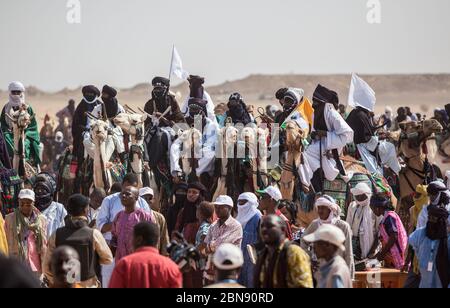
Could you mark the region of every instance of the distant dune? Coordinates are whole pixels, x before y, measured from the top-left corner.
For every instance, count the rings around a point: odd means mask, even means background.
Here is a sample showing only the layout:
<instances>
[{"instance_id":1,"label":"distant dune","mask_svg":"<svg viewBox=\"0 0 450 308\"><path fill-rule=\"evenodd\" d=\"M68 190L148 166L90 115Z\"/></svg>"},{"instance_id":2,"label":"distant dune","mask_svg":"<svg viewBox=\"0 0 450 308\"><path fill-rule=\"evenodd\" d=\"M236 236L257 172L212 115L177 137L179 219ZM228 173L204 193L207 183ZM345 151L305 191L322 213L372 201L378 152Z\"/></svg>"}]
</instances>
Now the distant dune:
<instances>
[{"instance_id":1,"label":"distant dune","mask_svg":"<svg viewBox=\"0 0 450 308\"><path fill-rule=\"evenodd\" d=\"M450 74L420 74L416 75L361 75L373 88L377 95L377 102L376 111L381 113L388 104L394 108L400 106L411 106L415 112L431 114L434 108L441 107L450 102ZM248 104L254 104L260 106L278 102L273 97L276 90L282 87L299 87L304 89L307 96L311 97L314 90L318 83L328 87L338 92L341 102L346 103L350 79L350 75L251 75L243 79L228 82L218 85L206 85L206 89L212 96L215 103L226 102L230 94L234 92L240 92ZM77 102L81 100L81 88L73 89L64 89L55 93L49 93L42 91L35 87L27 87L27 99L38 113L38 118L42 120L46 113L53 115L60 109L64 107L70 98L74 98ZM135 106L143 106L150 96L151 87L149 83L142 83L128 89L120 89L118 97L122 104L126 103ZM187 82L171 88L173 92L177 93L180 101L188 94ZM0 101L4 104L7 100L8 93L0 90Z\"/></svg>"}]
</instances>

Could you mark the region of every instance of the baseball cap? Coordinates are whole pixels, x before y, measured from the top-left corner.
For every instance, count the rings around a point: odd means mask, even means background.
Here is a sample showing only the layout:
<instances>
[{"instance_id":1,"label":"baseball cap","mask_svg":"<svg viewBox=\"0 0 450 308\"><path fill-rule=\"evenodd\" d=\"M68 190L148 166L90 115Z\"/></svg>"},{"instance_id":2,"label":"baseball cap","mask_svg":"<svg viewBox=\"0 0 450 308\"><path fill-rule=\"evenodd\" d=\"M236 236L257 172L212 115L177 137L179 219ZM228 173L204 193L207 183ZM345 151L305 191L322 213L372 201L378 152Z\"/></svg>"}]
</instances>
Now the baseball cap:
<instances>
[{"instance_id":1,"label":"baseball cap","mask_svg":"<svg viewBox=\"0 0 450 308\"><path fill-rule=\"evenodd\" d=\"M234 245L229 243L226 243L218 247L213 257L213 262L216 267L221 270L231 270L239 268L243 265L244 261L243 256L241 249Z\"/></svg>"},{"instance_id":2,"label":"baseball cap","mask_svg":"<svg viewBox=\"0 0 450 308\"><path fill-rule=\"evenodd\" d=\"M277 187L273 186L270 186L263 190L257 190L256 192L260 194L266 194L276 201L280 201L282 199L282 195L280 191Z\"/></svg>"},{"instance_id":3,"label":"baseball cap","mask_svg":"<svg viewBox=\"0 0 450 308\"><path fill-rule=\"evenodd\" d=\"M345 251L345 246L343 245L345 241L345 236L342 230L335 226L331 224L323 224L317 231L304 237L304 241L311 243L322 241L330 243L338 247L343 251Z\"/></svg>"},{"instance_id":4,"label":"baseball cap","mask_svg":"<svg viewBox=\"0 0 450 308\"><path fill-rule=\"evenodd\" d=\"M213 202L213 204L218 205L226 205L230 207L234 207L234 203L231 197L224 195L218 196L215 202Z\"/></svg>"},{"instance_id":5,"label":"baseball cap","mask_svg":"<svg viewBox=\"0 0 450 308\"><path fill-rule=\"evenodd\" d=\"M27 189L22 189L19 193L18 198L21 199L25 199L35 201L35 194L33 190Z\"/></svg>"},{"instance_id":6,"label":"baseball cap","mask_svg":"<svg viewBox=\"0 0 450 308\"><path fill-rule=\"evenodd\" d=\"M142 197L146 195L150 195L154 196L154 192L152 188L148 187L144 187L139 190L139 196Z\"/></svg>"}]
</instances>

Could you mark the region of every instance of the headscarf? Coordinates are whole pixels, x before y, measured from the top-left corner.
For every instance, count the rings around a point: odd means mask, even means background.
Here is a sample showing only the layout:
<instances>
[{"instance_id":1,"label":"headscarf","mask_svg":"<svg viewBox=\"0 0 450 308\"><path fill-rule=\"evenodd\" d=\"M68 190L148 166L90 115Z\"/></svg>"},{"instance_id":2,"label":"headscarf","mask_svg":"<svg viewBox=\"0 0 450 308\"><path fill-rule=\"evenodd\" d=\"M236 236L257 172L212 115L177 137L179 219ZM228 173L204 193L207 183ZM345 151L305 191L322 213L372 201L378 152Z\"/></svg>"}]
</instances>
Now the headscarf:
<instances>
[{"instance_id":1,"label":"headscarf","mask_svg":"<svg viewBox=\"0 0 450 308\"><path fill-rule=\"evenodd\" d=\"M193 223L197 222L196 212L197 208L198 205L205 200L205 195L207 191L207 189L199 182L195 182L188 185L188 189L196 189L200 191L200 193L198 199L194 202L190 202L190 201L186 199L185 202L183 209L182 218L181 229L182 227L183 229L186 224Z\"/></svg>"},{"instance_id":2,"label":"headscarf","mask_svg":"<svg viewBox=\"0 0 450 308\"><path fill-rule=\"evenodd\" d=\"M416 188L416 194L421 196L418 198L414 197L414 205L411 209L411 222L415 229L416 228L418 221L419 214L420 214L423 208L429 204L429 199L427 191L427 185L423 185L419 184Z\"/></svg>"},{"instance_id":3,"label":"headscarf","mask_svg":"<svg viewBox=\"0 0 450 308\"><path fill-rule=\"evenodd\" d=\"M426 229L426 234L429 239L434 240L439 240L439 246L436 257L436 265L438 274L443 288L447 288L450 282L449 270L448 257L448 244L447 221L449 215L448 211L444 208L435 206L430 206L428 209L428 215L437 218L437 222L432 222L428 221Z\"/></svg>"},{"instance_id":4,"label":"headscarf","mask_svg":"<svg viewBox=\"0 0 450 308\"><path fill-rule=\"evenodd\" d=\"M355 196L366 195L367 199L362 202L355 200L355 201L361 208L361 215L357 218L355 214L354 217L350 217L350 221L354 237L355 236L359 236L360 240L361 256L364 260L367 257L373 244L374 240L374 231L373 214L370 208L370 202L372 194L372 191L369 186L365 183L360 183L350 191Z\"/></svg>"},{"instance_id":5,"label":"headscarf","mask_svg":"<svg viewBox=\"0 0 450 308\"><path fill-rule=\"evenodd\" d=\"M434 181L429 184L427 190L428 194L430 197L430 205L438 205L447 206L450 202L450 193L444 183L440 181Z\"/></svg>"},{"instance_id":6,"label":"headscarf","mask_svg":"<svg viewBox=\"0 0 450 308\"><path fill-rule=\"evenodd\" d=\"M325 220L321 220L319 217L320 225L328 223L329 224L335 224L340 218L341 210L334 199L327 195L325 195L321 197L315 202L315 207L322 206L328 207L331 211L329 217Z\"/></svg>"},{"instance_id":7,"label":"headscarf","mask_svg":"<svg viewBox=\"0 0 450 308\"><path fill-rule=\"evenodd\" d=\"M247 201L247 203L243 205L238 204L238 214L236 218L241 224L244 229L246 225L255 215L263 216L262 215L261 213L258 209L259 204L258 199L255 194L251 193L243 193L238 197L238 201L243 200Z\"/></svg>"},{"instance_id":8,"label":"headscarf","mask_svg":"<svg viewBox=\"0 0 450 308\"><path fill-rule=\"evenodd\" d=\"M36 191L39 186L46 192L42 194L36 194L36 200L35 204L38 210L42 212L51 204L54 199L54 195L56 191L56 181L53 176L48 173L40 173L36 178L36 180L33 186L33 190Z\"/></svg>"},{"instance_id":9,"label":"headscarf","mask_svg":"<svg viewBox=\"0 0 450 308\"><path fill-rule=\"evenodd\" d=\"M20 82L13 82L9 85L8 89L9 93L9 100L8 104L13 108L16 108L20 106L25 103L25 89L24 85ZM13 95L12 92L14 91L19 91L22 93L19 95Z\"/></svg>"}]
</instances>

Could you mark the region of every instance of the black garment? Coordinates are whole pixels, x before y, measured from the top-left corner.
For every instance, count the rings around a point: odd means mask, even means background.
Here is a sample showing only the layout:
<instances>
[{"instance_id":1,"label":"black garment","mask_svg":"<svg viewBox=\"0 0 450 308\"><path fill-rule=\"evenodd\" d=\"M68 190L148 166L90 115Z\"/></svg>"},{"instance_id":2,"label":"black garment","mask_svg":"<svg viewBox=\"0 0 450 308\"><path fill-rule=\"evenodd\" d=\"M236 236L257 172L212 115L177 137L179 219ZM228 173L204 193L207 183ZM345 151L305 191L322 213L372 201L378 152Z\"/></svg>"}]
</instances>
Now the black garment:
<instances>
[{"instance_id":1,"label":"black garment","mask_svg":"<svg viewBox=\"0 0 450 308\"><path fill-rule=\"evenodd\" d=\"M102 93L108 94L111 98L115 98L117 94L117 90L107 85L105 85L102 90Z\"/></svg>"},{"instance_id":2,"label":"black garment","mask_svg":"<svg viewBox=\"0 0 450 308\"><path fill-rule=\"evenodd\" d=\"M151 99L145 104L144 111L151 115L156 112L163 114L167 110L170 105L171 107L169 113L164 116L165 119L160 119L159 127L173 126L174 123L184 123L184 116L181 111L178 103L175 97L171 94L163 96L162 98L155 98L153 94ZM147 129L153 126L152 121L149 117L145 123Z\"/></svg>"},{"instance_id":3,"label":"black garment","mask_svg":"<svg viewBox=\"0 0 450 308\"><path fill-rule=\"evenodd\" d=\"M329 89L319 84L315 90L314 94L313 95L313 101L317 100L323 103L329 103L334 105L335 109L338 109L339 101L338 95L336 92Z\"/></svg>"},{"instance_id":4,"label":"black garment","mask_svg":"<svg viewBox=\"0 0 450 308\"><path fill-rule=\"evenodd\" d=\"M244 126L252 122L251 118L249 114L246 109L245 105L241 104L238 104L240 105L234 108L230 108L226 113L226 118L230 117L232 120L233 124L235 124L242 123Z\"/></svg>"},{"instance_id":5,"label":"black garment","mask_svg":"<svg viewBox=\"0 0 450 308\"><path fill-rule=\"evenodd\" d=\"M4 137L3 132L0 128L0 160L1 166L2 166L7 169L12 169L12 166L7 147L5 138Z\"/></svg>"},{"instance_id":6,"label":"black garment","mask_svg":"<svg viewBox=\"0 0 450 308\"><path fill-rule=\"evenodd\" d=\"M316 131L328 131L328 128L326 124L325 116L325 112L324 110L326 105L324 103L320 103L315 109L314 114L314 121L313 126Z\"/></svg>"},{"instance_id":7,"label":"black garment","mask_svg":"<svg viewBox=\"0 0 450 308\"><path fill-rule=\"evenodd\" d=\"M115 97L111 97L113 98L103 99L104 105L104 110L106 110L106 117L109 119L111 119L117 116L119 112L119 105L118 101Z\"/></svg>"},{"instance_id":8,"label":"black garment","mask_svg":"<svg viewBox=\"0 0 450 308\"><path fill-rule=\"evenodd\" d=\"M74 115L72 127L73 144L74 146L73 150L73 154L77 157L79 161L83 162L84 153L83 134L86 130L88 119L86 113L88 112L92 112L95 107L102 103L98 100L97 100L91 104L89 104L83 99L77 107ZM78 166L81 167L81 164Z\"/></svg>"},{"instance_id":9,"label":"black garment","mask_svg":"<svg viewBox=\"0 0 450 308\"><path fill-rule=\"evenodd\" d=\"M85 281L92 278L96 277L96 268L99 265L98 260L99 259L94 247L94 229L90 228L86 220L81 220L65 219L66 226L58 229L56 232L56 236L55 243L56 247L63 246L70 246L76 250L80 258L81 268L81 281Z\"/></svg>"},{"instance_id":10,"label":"black garment","mask_svg":"<svg viewBox=\"0 0 450 308\"><path fill-rule=\"evenodd\" d=\"M192 75L190 76L189 76L188 80L190 84L190 97L193 98L203 99L204 93L204 89L203 85L205 81L203 77Z\"/></svg>"},{"instance_id":11,"label":"black garment","mask_svg":"<svg viewBox=\"0 0 450 308\"><path fill-rule=\"evenodd\" d=\"M352 110L348 117L346 121L353 130L354 132L354 144L361 144L369 142L371 138L375 135L375 127L368 111L362 108L358 107L356 109Z\"/></svg>"}]
</instances>

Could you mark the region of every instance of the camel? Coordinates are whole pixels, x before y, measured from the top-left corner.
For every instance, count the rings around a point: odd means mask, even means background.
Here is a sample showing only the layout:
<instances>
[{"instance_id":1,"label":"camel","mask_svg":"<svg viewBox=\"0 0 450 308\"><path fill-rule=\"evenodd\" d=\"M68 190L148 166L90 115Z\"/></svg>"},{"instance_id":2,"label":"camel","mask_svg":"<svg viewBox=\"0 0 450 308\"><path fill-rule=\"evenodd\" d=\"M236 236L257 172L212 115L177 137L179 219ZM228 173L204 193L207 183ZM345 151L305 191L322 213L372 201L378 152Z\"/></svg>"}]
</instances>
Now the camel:
<instances>
[{"instance_id":1,"label":"camel","mask_svg":"<svg viewBox=\"0 0 450 308\"><path fill-rule=\"evenodd\" d=\"M184 131L178 131L178 137L182 143L183 150L180 157L181 161L181 167L182 171L186 178L188 182L194 181L198 179L196 172L198 165L198 160L200 156L201 150L200 146L202 138L202 133L198 130L193 127L189 129Z\"/></svg>"},{"instance_id":2,"label":"camel","mask_svg":"<svg viewBox=\"0 0 450 308\"><path fill-rule=\"evenodd\" d=\"M216 189L213 198L214 201L218 196L227 194L227 188L230 184L232 185L234 183L227 183L227 176L229 168L232 168L231 164L236 155L236 147L238 140L238 131L235 127L230 125L221 129L219 135L221 136L219 148L219 157L220 161L221 159L220 170L215 170L220 173Z\"/></svg>"},{"instance_id":3,"label":"camel","mask_svg":"<svg viewBox=\"0 0 450 308\"><path fill-rule=\"evenodd\" d=\"M147 114L139 114L132 111L128 106L127 108L129 112L125 113L121 113L116 116L113 121L117 125L127 134L130 136L131 142L129 157L130 166L133 173L139 175L139 187L143 187L144 158L144 123L148 116Z\"/></svg>"},{"instance_id":4,"label":"camel","mask_svg":"<svg viewBox=\"0 0 450 308\"><path fill-rule=\"evenodd\" d=\"M399 153L404 159L406 165L402 170L399 176L399 180L401 204L397 209L404 223L409 222L409 210L413 203L413 198L417 185L424 183L432 170L426 171L425 168L428 163L436 173L440 170L427 162L431 158L428 154L431 148L431 155L436 155L435 146L435 140L433 140L433 135L442 132L442 127L439 122L433 119L429 119L421 122L411 122L401 123L400 127L402 131L399 140Z\"/></svg>"},{"instance_id":5,"label":"camel","mask_svg":"<svg viewBox=\"0 0 450 308\"><path fill-rule=\"evenodd\" d=\"M113 138L113 136L108 133L109 127L109 123L105 121L91 117L90 133L91 139L85 140L84 143L86 151L93 160L93 183L96 188L102 188L107 192L112 185L112 178L108 169L112 166L109 162L115 150L115 144Z\"/></svg>"},{"instance_id":6,"label":"camel","mask_svg":"<svg viewBox=\"0 0 450 308\"><path fill-rule=\"evenodd\" d=\"M245 148L248 152L248 156L250 159L253 182L252 186L253 190L264 189L268 184L268 169L267 165L268 157L268 137L270 133L268 129L248 127L245 127L242 132L243 139L245 142Z\"/></svg>"},{"instance_id":7,"label":"camel","mask_svg":"<svg viewBox=\"0 0 450 308\"><path fill-rule=\"evenodd\" d=\"M23 104L19 109L11 115L7 114L6 115L11 121L13 125L14 143L14 147L13 168L17 171L19 176L25 180L31 178L33 174L35 174L39 171L34 169L31 165L26 162L25 155L25 131L32 121L32 117L30 115L27 110L29 106Z\"/></svg>"},{"instance_id":8,"label":"camel","mask_svg":"<svg viewBox=\"0 0 450 308\"><path fill-rule=\"evenodd\" d=\"M54 121L51 121L49 115L47 114L44 119L44 124L40 131L40 136L42 147L43 148L41 157L42 165L42 171L48 171L52 170L52 160L54 159L53 154L53 150L54 128Z\"/></svg>"}]
</instances>

